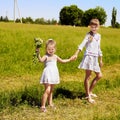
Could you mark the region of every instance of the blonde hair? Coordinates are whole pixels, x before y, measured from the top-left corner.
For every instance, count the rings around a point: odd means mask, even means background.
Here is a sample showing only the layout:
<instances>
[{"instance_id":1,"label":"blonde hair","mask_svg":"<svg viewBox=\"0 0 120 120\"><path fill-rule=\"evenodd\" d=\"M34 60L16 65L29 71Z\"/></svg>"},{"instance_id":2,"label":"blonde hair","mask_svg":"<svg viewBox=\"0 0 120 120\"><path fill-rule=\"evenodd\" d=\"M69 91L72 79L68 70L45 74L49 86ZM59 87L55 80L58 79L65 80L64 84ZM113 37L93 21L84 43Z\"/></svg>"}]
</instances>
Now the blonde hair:
<instances>
[{"instance_id":1,"label":"blonde hair","mask_svg":"<svg viewBox=\"0 0 120 120\"><path fill-rule=\"evenodd\" d=\"M89 26L90 25L94 25L99 26L100 24L99 20L97 19L91 19Z\"/></svg>"},{"instance_id":2,"label":"blonde hair","mask_svg":"<svg viewBox=\"0 0 120 120\"><path fill-rule=\"evenodd\" d=\"M54 45L55 48L56 46L56 42L52 39L48 39L48 41L46 43L46 47L47 49L48 45Z\"/></svg>"}]
</instances>

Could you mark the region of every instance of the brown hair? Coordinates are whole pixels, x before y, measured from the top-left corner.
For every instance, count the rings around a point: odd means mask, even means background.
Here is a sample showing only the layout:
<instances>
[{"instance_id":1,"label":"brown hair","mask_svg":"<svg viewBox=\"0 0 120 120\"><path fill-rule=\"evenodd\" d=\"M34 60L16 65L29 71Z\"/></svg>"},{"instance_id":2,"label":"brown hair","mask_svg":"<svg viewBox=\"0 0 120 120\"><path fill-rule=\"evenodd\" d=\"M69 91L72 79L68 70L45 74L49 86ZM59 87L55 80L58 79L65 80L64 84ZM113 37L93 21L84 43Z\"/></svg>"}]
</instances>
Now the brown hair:
<instances>
[{"instance_id":1,"label":"brown hair","mask_svg":"<svg viewBox=\"0 0 120 120\"><path fill-rule=\"evenodd\" d=\"M94 25L99 26L100 24L99 20L97 19L91 19L89 26L90 25Z\"/></svg>"},{"instance_id":2,"label":"brown hair","mask_svg":"<svg viewBox=\"0 0 120 120\"><path fill-rule=\"evenodd\" d=\"M48 45L55 45L56 48L56 42L52 39L48 39L48 41L46 43L46 49Z\"/></svg>"}]
</instances>

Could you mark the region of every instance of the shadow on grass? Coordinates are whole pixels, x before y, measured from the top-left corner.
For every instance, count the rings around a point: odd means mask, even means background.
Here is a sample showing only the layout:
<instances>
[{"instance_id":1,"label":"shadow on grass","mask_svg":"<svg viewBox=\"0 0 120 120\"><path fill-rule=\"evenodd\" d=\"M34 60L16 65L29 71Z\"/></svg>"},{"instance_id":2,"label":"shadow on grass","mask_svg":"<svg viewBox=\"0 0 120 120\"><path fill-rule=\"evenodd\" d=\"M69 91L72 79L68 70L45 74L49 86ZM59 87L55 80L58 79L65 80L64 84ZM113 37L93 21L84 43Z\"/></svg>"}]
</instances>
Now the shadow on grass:
<instances>
[{"instance_id":1,"label":"shadow on grass","mask_svg":"<svg viewBox=\"0 0 120 120\"><path fill-rule=\"evenodd\" d=\"M41 104L41 99L44 91L44 87L40 85L33 85L31 86L27 86L23 89L21 89L17 91L8 91L0 93L0 110L9 106L17 106L23 104L27 104L31 106L38 106L38 108ZM55 99L63 98L73 99L77 99L75 98L81 99L85 96L83 83L78 82L74 81L71 81L67 82L61 82L58 86L57 84L55 90L54 88L54 93L53 98ZM96 87L96 92L100 91L101 87L104 90L109 90L120 87L120 77L118 76L114 79L116 80L109 81L111 80L106 80L99 82L97 86Z\"/></svg>"},{"instance_id":2,"label":"shadow on grass","mask_svg":"<svg viewBox=\"0 0 120 120\"><path fill-rule=\"evenodd\" d=\"M82 99L85 95L85 93L77 91L70 91L69 89L63 88L57 88L54 94L54 98L65 98L74 99L78 98Z\"/></svg>"},{"instance_id":3,"label":"shadow on grass","mask_svg":"<svg viewBox=\"0 0 120 120\"><path fill-rule=\"evenodd\" d=\"M0 93L0 109L2 109L6 107L7 106L17 106L21 104L27 104L31 106L38 106L38 108L41 104L41 99L44 91L44 87L40 85L34 85L32 86L27 86L23 89L21 89L17 91L10 91L2 93ZM85 93L81 92L83 88L83 85L78 82L71 81L69 82L61 82L61 84L57 85L55 89L54 88L54 93L53 97L54 99L59 98L66 98L71 99L80 98L80 99L85 95L83 94Z\"/></svg>"}]
</instances>

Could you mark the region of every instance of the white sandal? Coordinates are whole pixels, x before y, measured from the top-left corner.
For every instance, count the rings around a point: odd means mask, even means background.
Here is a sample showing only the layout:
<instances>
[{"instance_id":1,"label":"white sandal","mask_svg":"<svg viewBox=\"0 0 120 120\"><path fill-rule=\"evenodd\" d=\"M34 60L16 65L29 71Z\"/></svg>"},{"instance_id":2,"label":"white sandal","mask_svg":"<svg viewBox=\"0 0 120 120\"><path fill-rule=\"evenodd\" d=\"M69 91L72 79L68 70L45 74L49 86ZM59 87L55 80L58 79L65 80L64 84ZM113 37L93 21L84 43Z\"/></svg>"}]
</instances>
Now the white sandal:
<instances>
[{"instance_id":1,"label":"white sandal","mask_svg":"<svg viewBox=\"0 0 120 120\"><path fill-rule=\"evenodd\" d=\"M39 108L41 109L41 112L47 112L46 108L44 107Z\"/></svg>"},{"instance_id":2,"label":"white sandal","mask_svg":"<svg viewBox=\"0 0 120 120\"><path fill-rule=\"evenodd\" d=\"M84 98L87 99L89 103L90 103L94 104L95 102L95 100L90 97L92 96L88 96Z\"/></svg>"},{"instance_id":3,"label":"white sandal","mask_svg":"<svg viewBox=\"0 0 120 120\"><path fill-rule=\"evenodd\" d=\"M96 94L90 93L90 96L96 98L98 96Z\"/></svg>"}]
</instances>

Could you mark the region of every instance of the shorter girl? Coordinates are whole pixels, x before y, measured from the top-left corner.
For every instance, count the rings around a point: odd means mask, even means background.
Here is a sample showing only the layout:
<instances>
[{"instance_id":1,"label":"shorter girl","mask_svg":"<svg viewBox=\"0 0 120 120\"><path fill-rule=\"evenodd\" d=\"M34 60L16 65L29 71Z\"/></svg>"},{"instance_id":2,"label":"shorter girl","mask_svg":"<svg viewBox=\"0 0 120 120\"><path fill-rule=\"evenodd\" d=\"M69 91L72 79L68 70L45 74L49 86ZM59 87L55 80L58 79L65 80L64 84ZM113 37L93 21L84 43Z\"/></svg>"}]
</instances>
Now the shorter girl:
<instances>
[{"instance_id":1,"label":"shorter girl","mask_svg":"<svg viewBox=\"0 0 120 120\"><path fill-rule=\"evenodd\" d=\"M40 62L44 62L45 66L45 68L44 68L40 82L40 83L44 85L45 89L44 93L42 97L41 106L41 110L42 112L46 112L46 108L45 107L47 99L48 99L48 103L50 107L54 107L52 100L52 96L53 90L55 84L59 84L60 83L59 76L59 72L57 66L57 61L62 63L66 63L71 61L73 59L64 59L64 60L59 57L56 54L55 56L56 48L56 42L54 40L50 39L49 39L46 44L46 53L42 58L39 53L39 49L36 49L37 55Z\"/></svg>"},{"instance_id":2,"label":"shorter girl","mask_svg":"<svg viewBox=\"0 0 120 120\"><path fill-rule=\"evenodd\" d=\"M100 68L103 65L102 60L102 53L100 48L100 44L101 36L97 31L99 27L99 20L97 19L92 19L90 22L90 32L88 32L83 41L79 46L77 51L75 53L72 58L75 59L77 58L79 51L80 53L85 46L86 48L86 49L83 60L82 61L78 67L79 68L84 69L85 71L85 75L86 73L84 83L86 95L87 100L91 103L94 103L95 102L93 98L92 100L92 97L97 97L97 95L92 93L92 91L95 86L97 82L102 76L102 74ZM96 76L95 77L89 87L89 82L92 70L94 73L95 71ZM99 59L99 64L98 61L98 57Z\"/></svg>"}]
</instances>

